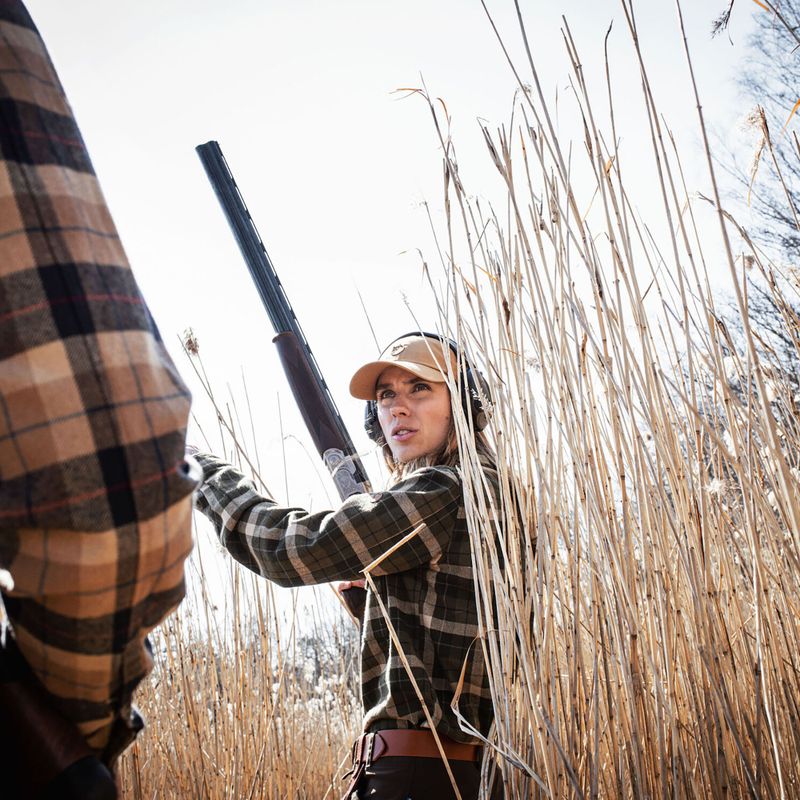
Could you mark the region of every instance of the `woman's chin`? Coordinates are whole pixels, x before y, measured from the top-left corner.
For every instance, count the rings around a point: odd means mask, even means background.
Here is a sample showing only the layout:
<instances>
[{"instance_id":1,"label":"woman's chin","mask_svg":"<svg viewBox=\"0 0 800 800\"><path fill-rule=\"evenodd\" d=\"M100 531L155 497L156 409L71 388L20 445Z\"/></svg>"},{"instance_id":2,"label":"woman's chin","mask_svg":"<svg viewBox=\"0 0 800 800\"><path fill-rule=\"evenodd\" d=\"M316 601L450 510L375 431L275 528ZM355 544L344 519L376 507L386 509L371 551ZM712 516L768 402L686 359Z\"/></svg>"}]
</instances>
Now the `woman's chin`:
<instances>
[{"instance_id":1,"label":"woman's chin","mask_svg":"<svg viewBox=\"0 0 800 800\"><path fill-rule=\"evenodd\" d=\"M394 460L399 464L403 465L425 454L417 451L420 449L410 446L397 445L390 447Z\"/></svg>"}]
</instances>

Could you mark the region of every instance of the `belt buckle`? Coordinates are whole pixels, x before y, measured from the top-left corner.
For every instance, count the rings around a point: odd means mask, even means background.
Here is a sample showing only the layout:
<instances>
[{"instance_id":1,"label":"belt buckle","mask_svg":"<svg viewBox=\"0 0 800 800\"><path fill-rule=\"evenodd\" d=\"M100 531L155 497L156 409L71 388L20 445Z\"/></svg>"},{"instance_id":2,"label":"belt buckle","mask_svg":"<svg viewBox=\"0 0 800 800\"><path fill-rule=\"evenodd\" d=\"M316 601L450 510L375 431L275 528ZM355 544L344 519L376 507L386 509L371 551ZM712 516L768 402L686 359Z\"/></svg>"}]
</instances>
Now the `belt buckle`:
<instances>
[{"instance_id":1,"label":"belt buckle","mask_svg":"<svg viewBox=\"0 0 800 800\"><path fill-rule=\"evenodd\" d=\"M368 767L386 754L388 747L387 742L381 734L381 731L376 731L370 734L370 739L369 743L367 761L366 763Z\"/></svg>"},{"instance_id":2,"label":"belt buckle","mask_svg":"<svg viewBox=\"0 0 800 800\"><path fill-rule=\"evenodd\" d=\"M368 770L371 766L374 748L375 738L377 736L377 732L372 732L367 734L367 741L366 754L365 765Z\"/></svg>"},{"instance_id":3,"label":"belt buckle","mask_svg":"<svg viewBox=\"0 0 800 800\"><path fill-rule=\"evenodd\" d=\"M365 763L364 758L365 742L369 734L364 733L355 739L351 748L351 756L352 766L343 776L344 779L352 775L358 770L359 766Z\"/></svg>"}]
</instances>

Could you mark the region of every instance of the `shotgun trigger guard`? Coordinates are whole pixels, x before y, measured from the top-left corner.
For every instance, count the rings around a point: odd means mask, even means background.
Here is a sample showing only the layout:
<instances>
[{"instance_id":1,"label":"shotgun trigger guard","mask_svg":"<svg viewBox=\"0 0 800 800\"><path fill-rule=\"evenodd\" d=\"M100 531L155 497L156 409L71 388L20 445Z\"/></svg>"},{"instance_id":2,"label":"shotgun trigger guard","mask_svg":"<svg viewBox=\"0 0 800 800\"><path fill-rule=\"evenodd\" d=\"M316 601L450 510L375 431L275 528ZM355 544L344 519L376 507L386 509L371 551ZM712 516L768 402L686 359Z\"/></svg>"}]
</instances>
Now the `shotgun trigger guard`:
<instances>
[{"instance_id":1,"label":"shotgun trigger guard","mask_svg":"<svg viewBox=\"0 0 800 800\"><path fill-rule=\"evenodd\" d=\"M364 487L356 479L356 466L352 458L347 457L339 448L330 448L323 453L323 460L333 479L342 500L350 496L364 491Z\"/></svg>"}]
</instances>

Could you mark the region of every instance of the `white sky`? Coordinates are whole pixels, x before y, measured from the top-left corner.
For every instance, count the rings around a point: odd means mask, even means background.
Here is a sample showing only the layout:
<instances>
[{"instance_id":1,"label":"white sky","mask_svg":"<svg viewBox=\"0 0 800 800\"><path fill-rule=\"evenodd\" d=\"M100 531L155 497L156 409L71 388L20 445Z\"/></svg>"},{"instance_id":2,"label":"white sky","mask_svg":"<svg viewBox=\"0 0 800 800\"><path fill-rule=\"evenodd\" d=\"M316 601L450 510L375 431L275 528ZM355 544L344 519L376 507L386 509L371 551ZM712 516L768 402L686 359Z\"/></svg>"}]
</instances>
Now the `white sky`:
<instances>
[{"instance_id":1,"label":"white sky","mask_svg":"<svg viewBox=\"0 0 800 800\"><path fill-rule=\"evenodd\" d=\"M182 374L196 387L175 337L189 325L197 331L206 368L218 389L247 377L262 465L275 494L283 498L284 483L276 400L280 393L285 430L308 442L271 345L272 331L193 147L212 138L219 141L356 442L366 448L361 428L361 404L348 398L346 387L353 369L377 354L355 291L359 286L382 344L414 326L401 296L406 293L424 326L435 324L415 248L436 261L422 200L427 200L441 223L441 158L427 108L418 98L399 100L393 89L420 85L420 72L432 94L444 98L451 114L462 177L475 194L492 194L499 182L484 150L476 118L502 123L508 120L515 83L478 0L331 1L209 0L29 0L28 6L45 39L75 111L137 278ZM558 101L560 125L582 155L581 131L572 128L567 61L559 29L563 12L571 25L598 108L605 106L603 37L613 19L610 45L629 186L645 218L659 217L658 193L650 190L653 175L637 73L620 0L522 3L545 93ZM736 3L730 37L710 38L711 21L727 6L727 0L686 1L684 11L705 110L722 136L735 142L738 122L748 110L738 101L734 78L744 56L752 3ZM681 141L694 185L708 192L697 149L696 119L672 0L639 0L638 28L661 109ZM290 501L324 503L296 443L287 442ZM517 54L519 37L512 0L489 0L489 7ZM213 430L213 417L195 387L200 422Z\"/></svg>"}]
</instances>

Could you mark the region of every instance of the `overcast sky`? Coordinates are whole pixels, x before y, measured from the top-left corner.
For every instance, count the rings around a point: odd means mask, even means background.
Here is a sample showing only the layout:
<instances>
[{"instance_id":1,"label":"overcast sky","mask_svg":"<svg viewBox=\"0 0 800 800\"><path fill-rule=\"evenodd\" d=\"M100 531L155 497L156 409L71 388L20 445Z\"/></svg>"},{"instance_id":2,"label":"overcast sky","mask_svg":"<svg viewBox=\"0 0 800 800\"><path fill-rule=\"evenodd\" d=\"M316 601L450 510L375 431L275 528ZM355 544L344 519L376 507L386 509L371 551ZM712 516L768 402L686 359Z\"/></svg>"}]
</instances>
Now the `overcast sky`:
<instances>
[{"instance_id":1,"label":"overcast sky","mask_svg":"<svg viewBox=\"0 0 800 800\"><path fill-rule=\"evenodd\" d=\"M402 100L392 90L426 84L432 94L446 99L463 176L471 193L492 195L499 181L482 144L477 118L500 124L508 120L515 84L479 0L332 1L205 0L30 0L28 6L49 48L74 109L140 285L180 369L198 390L176 345L178 333L190 325L197 331L206 368L223 395L228 382L240 398L241 371L247 376L264 471L278 497L285 493L276 400L280 394L284 429L307 442L271 346L272 332L193 147L210 139L218 139L357 444L364 446L360 403L350 400L345 389L353 369L377 353L356 294L359 287L382 344L414 326L403 299L406 295L425 327L435 323L421 276L418 248L432 261L435 254L422 201L429 201L437 225L442 225L441 158L429 113L418 97ZM561 14L569 21L599 107L605 103L603 40L613 20L610 48L623 150L629 166L629 190L644 217L659 214L637 72L621 5L615 0L538 1L521 3L544 91L553 103L564 142L582 133L573 127ZM739 122L748 110L739 97L734 78L743 67L752 3L736 3L729 36L710 37L711 22L727 5L727 0L683 3L705 110L722 137L737 142ZM698 129L672 0L642 0L636 4L639 32L661 109L678 136L694 187L706 191L707 178L697 151ZM290 499L295 503L322 502L298 443L288 441ZM489 0L488 5L515 56L520 56L519 34L512 0ZM208 406L198 397L197 411L205 427L215 427Z\"/></svg>"}]
</instances>

